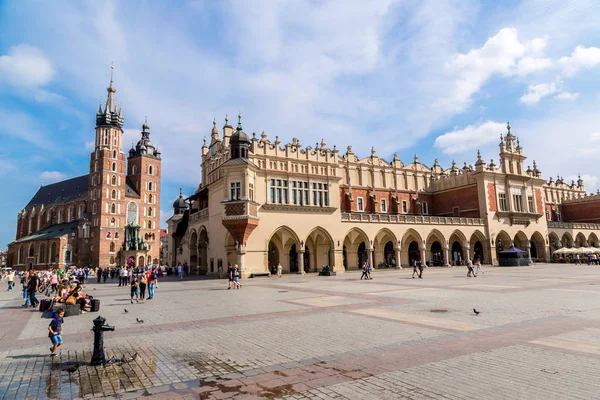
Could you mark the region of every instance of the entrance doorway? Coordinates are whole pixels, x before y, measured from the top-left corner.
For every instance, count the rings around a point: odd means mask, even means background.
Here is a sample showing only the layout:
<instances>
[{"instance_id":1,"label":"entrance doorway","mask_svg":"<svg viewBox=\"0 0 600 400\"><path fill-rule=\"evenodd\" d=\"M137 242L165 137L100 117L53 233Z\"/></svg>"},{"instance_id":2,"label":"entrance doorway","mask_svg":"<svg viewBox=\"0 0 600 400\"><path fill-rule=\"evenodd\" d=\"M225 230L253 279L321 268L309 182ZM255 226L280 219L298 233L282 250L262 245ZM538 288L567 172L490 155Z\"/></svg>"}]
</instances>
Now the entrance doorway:
<instances>
[{"instance_id":1,"label":"entrance doorway","mask_svg":"<svg viewBox=\"0 0 600 400\"><path fill-rule=\"evenodd\" d=\"M358 268L361 269L363 265L368 259L366 250L366 246L364 242L363 242L359 245L357 254Z\"/></svg>"},{"instance_id":2,"label":"entrance doorway","mask_svg":"<svg viewBox=\"0 0 600 400\"><path fill-rule=\"evenodd\" d=\"M483 246L481 242L480 241L476 241L474 245L474 259L480 259L478 260L482 263L484 263L484 255Z\"/></svg>"},{"instance_id":3,"label":"entrance doorway","mask_svg":"<svg viewBox=\"0 0 600 400\"><path fill-rule=\"evenodd\" d=\"M452 260L454 261L455 265L462 265L462 262L464 259L463 251L460 242L456 241L452 243Z\"/></svg>"},{"instance_id":4,"label":"entrance doorway","mask_svg":"<svg viewBox=\"0 0 600 400\"><path fill-rule=\"evenodd\" d=\"M416 241L412 241L409 246L408 251L409 261L412 265L412 261L415 260L418 262L421 262L421 256L418 243Z\"/></svg>"},{"instance_id":5,"label":"entrance doorway","mask_svg":"<svg viewBox=\"0 0 600 400\"><path fill-rule=\"evenodd\" d=\"M291 273L296 272L297 274L298 270L298 254L296 248L296 244L293 244L290 249L289 252L289 261L290 271Z\"/></svg>"},{"instance_id":6,"label":"entrance doorway","mask_svg":"<svg viewBox=\"0 0 600 400\"><path fill-rule=\"evenodd\" d=\"M443 252L441 244L437 241L433 242L430 249L431 253L431 261L434 266L442 266L444 262L443 256Z\"/></svg>"}]
</instances>

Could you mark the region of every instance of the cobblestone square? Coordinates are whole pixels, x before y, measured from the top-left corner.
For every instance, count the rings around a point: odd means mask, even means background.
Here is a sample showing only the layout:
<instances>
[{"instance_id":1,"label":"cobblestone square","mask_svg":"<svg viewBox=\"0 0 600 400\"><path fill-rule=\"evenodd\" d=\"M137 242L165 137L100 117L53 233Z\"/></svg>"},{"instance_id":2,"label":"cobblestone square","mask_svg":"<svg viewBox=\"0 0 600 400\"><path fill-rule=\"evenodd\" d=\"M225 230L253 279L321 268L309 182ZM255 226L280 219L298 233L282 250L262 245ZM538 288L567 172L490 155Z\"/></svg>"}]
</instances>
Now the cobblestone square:
<instances>
[{"instance_id":1,"label":"cobblestone square","mask_svg":"<svg viewBox=\"0 0 600 400\"><path fill-rule=\"evenodd\" d=\"M64 342L56 359L49 356L47 332L48 315L22 307L20 291L0 292L0 399L76 399L80 398L211 399L233 398L340 399L583 399L600 398L600 289L600 267L559 264L540 264L526 268L488 268L476 278L466 278L466 268L424 270L424 279L411 279L411 270L374 271L373 280L361 281L357 271L328 277L290 275L243 280L241 290L227 290L227 280L189 278L181 282L168 277L160 282L154 299L131 305L128 288L118 287L115 280L100 285L90 278L84 291L101 300L101 312L65 318ZM134 362L91 367L92 320L100 314L117 329L104 335L108 356L129 357L138 354ZM78 366L71 374L66 368Z\"/></svg>"}]
</instances>

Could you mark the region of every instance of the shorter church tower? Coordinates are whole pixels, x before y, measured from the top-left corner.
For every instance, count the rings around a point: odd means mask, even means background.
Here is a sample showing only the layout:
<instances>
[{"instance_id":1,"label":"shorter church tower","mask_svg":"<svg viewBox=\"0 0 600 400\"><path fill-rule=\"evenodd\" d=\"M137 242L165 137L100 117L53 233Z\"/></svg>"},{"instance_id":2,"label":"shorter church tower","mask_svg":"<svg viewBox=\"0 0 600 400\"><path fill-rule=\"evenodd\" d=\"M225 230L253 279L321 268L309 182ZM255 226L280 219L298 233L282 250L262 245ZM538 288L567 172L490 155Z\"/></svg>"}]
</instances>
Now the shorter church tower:
<instances>
[{"instance_id":1,"label":"shorter church tower","mask_svg":"<svg viewBox=\"0 0 600 400\"><path fill-rule=\"evenodd\" d=\"M160 246L160 185L161 163L161 153L150 139L150 129L147 118L142 127L141 138L136 145L129 152L127 174L127 183L139 196L138 204L133 200L128 203L127 210L132 217L127 219L127 227L135 227L136 231L137 250L145 250L144 259L144 264L151 264L159 258ZM141 253L135 257L136 265L140 264ZM133 215L137 211L137 217L134 221Z\"/></svg>"}]
</instances>

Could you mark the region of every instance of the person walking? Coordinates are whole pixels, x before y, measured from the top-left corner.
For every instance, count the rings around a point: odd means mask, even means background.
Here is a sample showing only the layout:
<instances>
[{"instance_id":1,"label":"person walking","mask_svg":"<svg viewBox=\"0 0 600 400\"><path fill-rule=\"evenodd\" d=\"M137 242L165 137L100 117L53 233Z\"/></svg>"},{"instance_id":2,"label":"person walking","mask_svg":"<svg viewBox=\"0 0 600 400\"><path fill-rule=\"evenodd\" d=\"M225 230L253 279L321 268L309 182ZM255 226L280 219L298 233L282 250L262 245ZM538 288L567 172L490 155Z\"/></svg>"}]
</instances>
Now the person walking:
<instances>
[{"instance_id":1,"label":"person walking","mask_svg":"<svg viewBox=\"0 0 600 400\"><path fill-rule=\"evenodd\" d=\"M481 264L481 260L482 259L478 258L475 260L475 264L476 268L475 273L477 273L482 272L480 273L484 274L484 270L482 268Z\"/></svg>"},{"instance_id":2,"label":"person walking","mask_svg":"<svg viewBox=\"0 0 600 400\"><path fill-rule=\"evenodd\" d=\"M130 286L131 304L133 304L133 298L135 295L136 299L136 302L139 302L139 288L137 279L134 275L134 277L132 277Z\"/></svg>"},{"instance_id":3,"label":"person walking","mask_svg":"<svg viewBox=\"0 0 600 400\"><path fill-rule=\"evenodd\" d=\"M469 257L466 262L468 270L467 277L472 277L470 276L476 277L475 271L474 271L473 267L473 263L471 259Z\"/></svg>"},{"instance_id":4,"label":"person walking","mask_svg":"<svg viewBox=\"0 0 600 400\"><path fill-rule=\"evenodd\" d=\"M280 279L282 276L283 268L281 264L282 263L278 263L277 268L277 274Z\"/></svg>"},{"instance_id":5,"label":"person walking","mask_svg":"<svg viewBox=\"0 0 600 400\"><path fill-rule=\"evenodd\" d=\"M360 278L360 280L364 280L362 279L364 278L368 279L367 266L367 262L365 261L362 266L362 274Z\"/></svg>"},{"instance_id":6,"label":"person walking","mask_svg":"<svg viewBox=\"0 0 600 400\"><path fill-rule=\"evenodd\" d=\"M144 273L142 273L140 277L139 286L140 296L140 300L144 300L145 298L146 289L148 281L147 279L147 275Z\"/></svg>"},{"instance_id":7,"label":"person walking","mask_svg":"<svg viewBox=\"0 0 600 400\"><path fill-rule=\"evenodd\" d=\"M39 279L37 275L32 270L30 273L27 289L29 299L30 303L30 307L36 308L37 307L39 302L36 297L35 295L39 288Z\"/></svg>"},{"instance_id":8,"label":"person walking","mask_svg":"<svg viewBox=\"0 0 600 400\"><path fill-rule=\"evenodd\" d=\"M109 273L109 269L107 268L103 270L102 275L103 279L103 283L106 283L106 281L108 277Z\"/></svg>"},{"instance_id":9,"label":"person walking","mask_svg":"<svg viewBox=\"0 0 600 400\"><path fill-rule=\"evenodd\" d=\"M8 271L7 277L8 287L7 291L12 291L12 289L14 285L14 271L10 270L12 271Z\"/></svg>"},{"instance_id":10,"label":"person walking","mask_svg":"<svg viewBox=\"0 0 600 400\"><path fill-rule=\"evenodd\" d=\"M28 274L24 273L21 278L22 289L23 293L23 298L26 302L21 306L24 307L29 307L29 297L27 287L28 289Z\"/></svg>"},{"instance_id":11,"label":"person walking","mask_svg":"<svg viewBox=\"0 0 600 400\"><path fill-rule=\"evenodd\" d=\"M234 285L236 289L240 289L242 285L239 283L240 273L238 265L236 264L233 269L233 273Z\"/></svg>"},{"instance_id":12,"label":"person walking","mask_svg":"<svg viewBox=\"0 0 600 400\"><path fill-rule=\"evenodd\" d=\"M417 263L416 259L413 259L412 261L413 271L412 276L413 280L415 278L415 274L419 275Z\"/></svg>"},{"instance_id":13,"label":"person walking","mask_svg":"<svg viewBox=\"0 0 600 400\"><path fill-rule=\"evenodd\" d=\"M230 290L234 284L233 285L234 279L234 272L231 263L228 263L227 269L226 274L227 272L228 282L228 286L227 290Z\"/></svg>"},{"instance_id":14,"label":"person walking","mask_svg":"<svg viewBox=\"0 0 600 400\"><path fill-rule=\"evenodd\" d=\"M367 261L366 264L367 269L366 270L367 274L367 278L368 280L372 280L373 278L371 276L372 269L370 264Z\"/></svg>"},{"instance_id":15,"label":"person walking","mask_svg":"<svg viewBox=\"0 0 600 400\"><path fill-rule=\"evenodd\" d=\"M155 271L153 270L149 270L145 273L147 274L148 284L148 300L153 299L154 295L154 291L157 279L157 276Z\"/></svg>"},{"instance_id":16,"label":"person walking","mask_svg":"<svg viewBox=\"0 0 600 400\"><path fill-rule=\"evenodd\" d=\"M119 267L118 271L119 277L119 285L117 286L121 287L123 285L124 269L125 268Z\"/></svg>"},{"instance_id":17,"label":"person walking","mask_svg":"<svg viewBox=\"0 0 600 400\"><path fill-rule=\"evenodd\" d=\"M184 280L183 279L183 268L180 262L177 267L177 271L179 278L180 281Z\"/></svg>"},{"instance_id":18,"label":"person walking","mask_svg":"<svg viewBox=\"0 0 600 400\"><path fill-rule=\"evenodd\" d=\"M51 284L51 293L53 293L57 292L58 284L58 276L55 271L53 269L50 282Z\"/></svg>"}]
</instances>

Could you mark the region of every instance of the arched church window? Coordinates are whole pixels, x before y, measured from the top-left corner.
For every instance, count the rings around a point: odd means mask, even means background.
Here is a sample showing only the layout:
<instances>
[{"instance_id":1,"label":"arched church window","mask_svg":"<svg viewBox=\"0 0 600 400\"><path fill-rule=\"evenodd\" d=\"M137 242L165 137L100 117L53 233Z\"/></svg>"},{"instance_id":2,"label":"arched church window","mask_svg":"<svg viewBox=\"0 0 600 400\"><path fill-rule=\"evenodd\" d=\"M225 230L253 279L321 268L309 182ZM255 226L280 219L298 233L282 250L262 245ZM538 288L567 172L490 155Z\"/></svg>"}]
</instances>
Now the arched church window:
<instances>
[{"instance_id":1,"label":"arched church window","mask_svg":"<svg viewBox=\"0 0 600 400\"><path fill-rule=\"evenodd\" d=\"M112 203L111 206L111 213L114 214L116 213L116 207L115 203Z\"/></svg>"},{"instance_id":2,"label":"arched church window","mask_svg":"<svg viewBox=\"0 0 600 400\"><path fill-rule=\"evenodd\" d=\"M94 165L94 172L98 172L98 162L96 161Z\"/></svg>"},{"instance_id":3,"label":"arched church window","mask_svg":"<svg viewBox=\"0 0 600 400\"><path fill-rule=\"evenodd\" d=\"M119 133L115 132L113 140L113 145L116 146L118 145L118 134Z\"/></svg>"},{"instance_id":4,"label":"arched church window","mask_svg":"<svg viewBox=\"0 0 600 400\"><path fill-rule=\"evenodd\" d=\"M148 216L151 217L153 216L152 211L153 211L151 206L150 208L149 206L148 211Z\"/></svg>"},{"instance_id":5,"label":"arched church window","mask_svg":"<svg viewBox=\"0 0 600 400\"><path fill-rule=\"evenodd\" d=\"M119 232L115 232L115 236L114 234L116 240L117 239L119 238Z\"/></svg>"},{"instance_id":6,"label":"arched church window","mask_svg":"<svg viewBox=\"0 0 600 400\"><path fill-rule=\"evenodd\" d=\"M152 229L152 221L148 220L147 223L147 229Z\"/></svg>"},{"instance_id":7,"label":"arched church window","mask_svg":"<svg viewBox=\"0 0 600 400\"><path fill-rule=\"evenodd\" d=\"M29 247L28 253L28 257L33 257L34 255L34 248L32 243Z\"/></svg>"},{"instance_id":8,"label":"arched church window","mask_svg":"<svg viewBox=\"0 0 600 400\"><path fill-rule=\"evenodd\" d=\"M134 202L130 202L127 207L127 224L132 225L130 224L137 223L138 215L138 207L136 203Z\"/></svg>"},{"instance_id":9,"label":"arched church window","mask_svg":"<svg viewBox=\"0 0 600 400\"><path fill-rule=\"evenodd\" d=\"M151 204L153 204L153 195L151 194L149 194L148 198L148 202Z\"/></svg>"},{"instance_id":10,"label":"arched church window","mask_svg":"<svg viewBox=\"0 0 600 400\"><path fill-rule=\"evenodd\" d=\"M153 182L148 182L148 190L151 191L153 190Z\"/></svg>"},{"instance_id":11,"label":"arched church window","mask_svg":"<svg viewBox=\"0 0 600 400\"><path fill-rule=\"evenodd\" d=\"M43 243L40 245L39 254L39 261L37 261L41 264L45 263L45 246Z\"/></svg>"},{"instance_id":12,"label":"arched church window","mask_svg":"<svg viewBox=\"0 0 600 400\"><path fill-rule=\"evenodd\" d=\"M153 166L151 165L147 168L149 168L148 171L149 175L153 175Z\"/></svg>"},{"instance_id":13,"label":"arched church window","mask_svg":"<svg viewBox=\"0 0 600 400\"><path fill-rule=\"evenodd\" d=\"M113 180L111 181L112 185L116 185L116 177L114 174L111 179Z\"/></svg>"},{"instance_id":14,"label":"arched church window","mask_svg":"<svg viewBox=\"0 0 600 400\"><path fill-rule=\"evenodd\" d=\"M132 168L132 175L135 175L137 171L136 165L133 165Z\"/></svg>"},{"instance_id":15,"label":"arched church window","mask_svg":"<svg viewBox=\"0 0 600 400\"><path fill-rule=\"evenodd\" d=\"M111 193L111 197L112 199L116 199L116 190L113 189Z\"/></svg>"},{"instance_id":16,"label":"arched church window","mask_svg":"<svg viewBox=\"0 0 600 400\"><path fill-rule=\"evenodd\" d=\"M112 253L114 253L115 249L115 245L113 241L112 243L111 241L109 251Z\"/></svg>"},{"instance_id":17,"label":"arched church window","mask_svg":"<svg viewBox=\"0 0 600 400\"><path fill-rule=\"evenodd\" d=\"M20 246L18 253L18 264L23 264L24 262L24 246Z\"/></svg>"},{"instance_id":18,"label":"arched church window","mask_svg":"<svg viewBox=\"0 0 600 400\"><path fill-rule=\"evenodd\" d=\"M113 227L115 227L115 221L116 221L114 217L111 219L111 221L110 226Z\"/></svg>"},{"instance_id":19,"label":"arched church window","mask_svg":"<svg viewBox=\"0 0 600 400\"><path fill-rule=\"evenodd\" d=\"M113 150L113 158L116 159L117 157L117 151L115 150Z\"/></svg>"},{"instance_id":20,"label":"arched church window","mask_svg":"<svg viewBox=\"0 0 600 400\"><path fill-rule=\"evenodd\" d=\"M95 214L97 213L97 207L96 203L93 203L92 210L94 215Z\"/></svg>"},{"instance_id":21,"label":"arched church window","mask_svg":"<svg viewBox=\"0 0 600 400\"><path fill-rule=\"evenodd\" d=\"M112 238L111 237L111 233L109 232L107 232L106 237L108 239Z\"/></svg>"},{"instance_id":22,"label":"arched church window","mask_svg":"<svg viewBox=\"0 0 600 400\"><path fill-rule=\"evenodd\" d=\"M105 129L104 134L104 145L108 145L109 141L109 136L108 129Z\"/></svg>"},{"instance_id":23,"label":"arched church window","mask_svg":"<svg viewBox=\"0 0 600 400\"><path fill-rule=\"evenodd\" d=\"M116 164L114 161L112 164L112 171L115 172L116 170Z\"/></svg>"}]
</instances>

